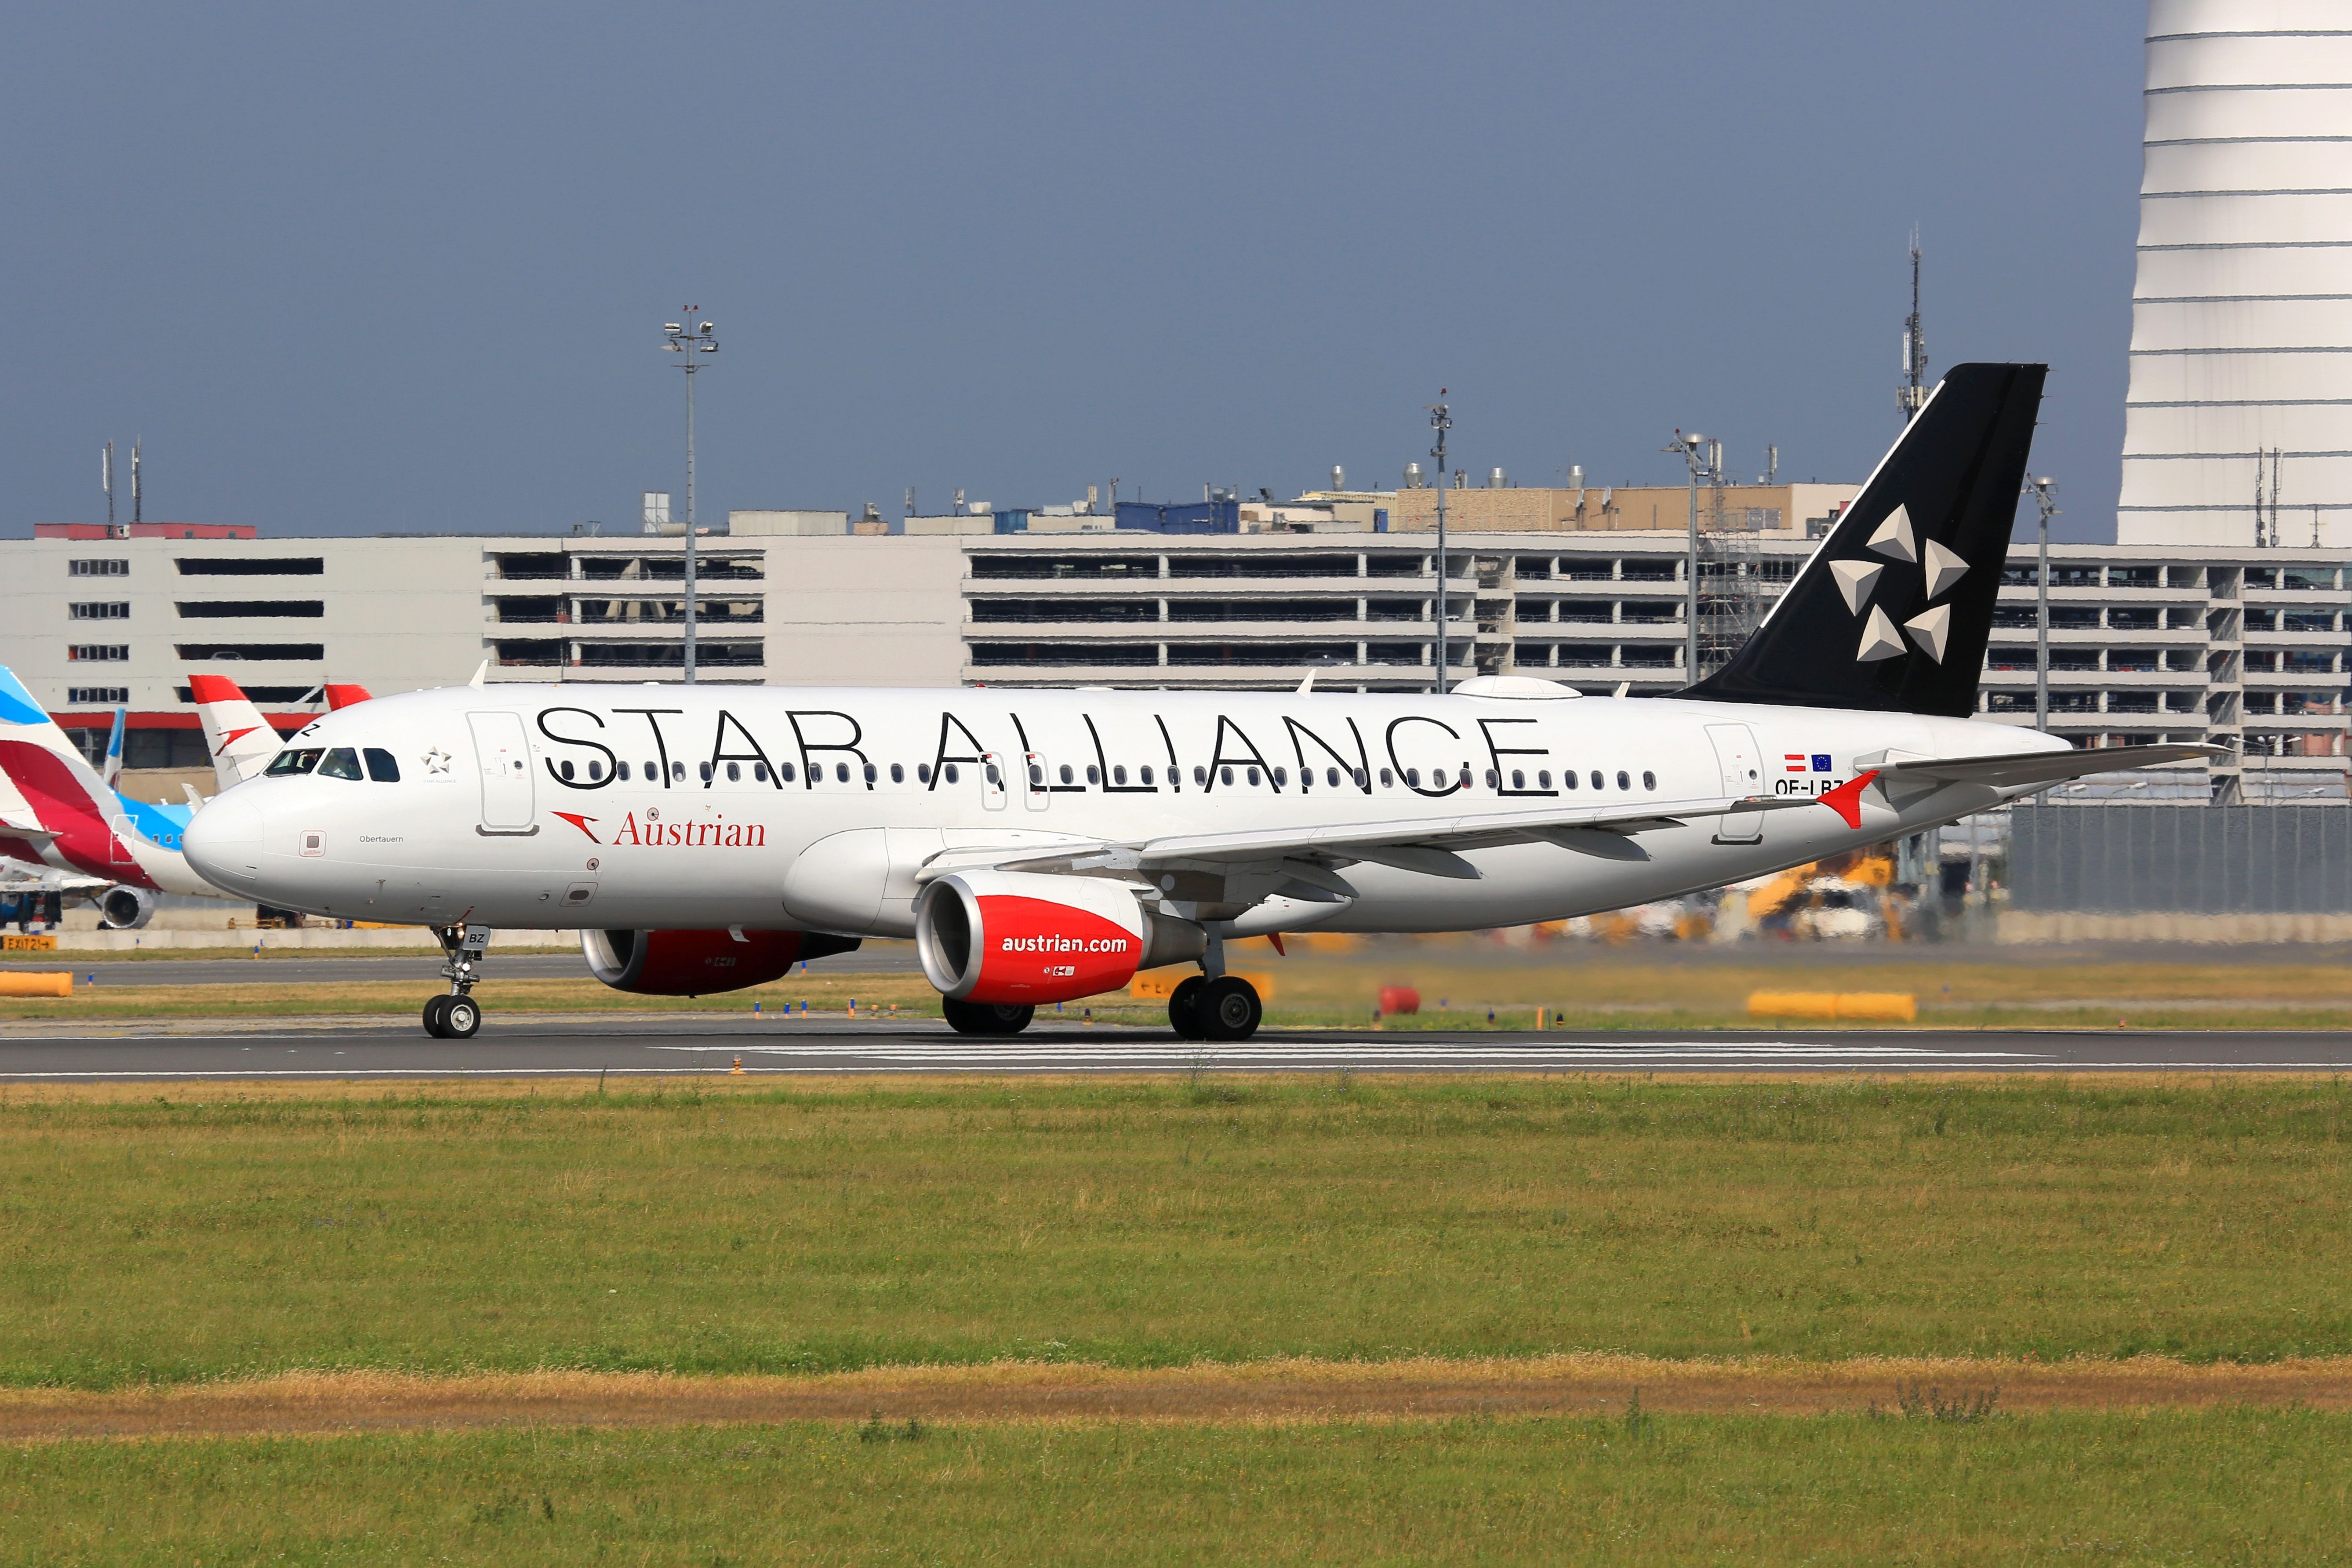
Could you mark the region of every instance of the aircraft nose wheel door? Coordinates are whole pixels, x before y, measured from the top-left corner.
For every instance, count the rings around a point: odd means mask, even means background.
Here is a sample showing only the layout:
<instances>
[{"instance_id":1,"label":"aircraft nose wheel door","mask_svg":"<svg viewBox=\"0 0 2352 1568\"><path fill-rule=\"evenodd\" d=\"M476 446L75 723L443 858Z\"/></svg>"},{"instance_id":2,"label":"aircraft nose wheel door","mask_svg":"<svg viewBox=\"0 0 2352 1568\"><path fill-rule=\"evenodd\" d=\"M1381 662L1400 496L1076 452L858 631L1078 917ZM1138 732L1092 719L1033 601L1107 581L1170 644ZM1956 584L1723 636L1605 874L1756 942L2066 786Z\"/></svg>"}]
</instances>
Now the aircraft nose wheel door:
<instances>
[{"instance_id":1,"label":"aircraft nose wheel door","mask_svg":"<svg viewBox=\"0 0 2352 1568\"><path fill-rule=\"evenodd\" d=\"M467 714L475 746L481 782L481 814L477 832L486 836L534 834L534 783L530 771L528 739L520 715L509 712L477 711Z\"/></svg>"},{"instance_id":2,"label":"aircraft nose wheel door","mask_svg":"<svg viewBox=\"0 0 2352 1568\"><path fill-rule=\"evenodd\" d=\"M1760 752L1750 728L1743 723L1707 724L1706 731L1718 761L1722 794L1737 797L1759 796L1764 793ZM1753 844L1760 841L1763 813L1759 811L1736 812L1719 818L1713 842L1719 844Z\"/></svg>"}]
</instances>

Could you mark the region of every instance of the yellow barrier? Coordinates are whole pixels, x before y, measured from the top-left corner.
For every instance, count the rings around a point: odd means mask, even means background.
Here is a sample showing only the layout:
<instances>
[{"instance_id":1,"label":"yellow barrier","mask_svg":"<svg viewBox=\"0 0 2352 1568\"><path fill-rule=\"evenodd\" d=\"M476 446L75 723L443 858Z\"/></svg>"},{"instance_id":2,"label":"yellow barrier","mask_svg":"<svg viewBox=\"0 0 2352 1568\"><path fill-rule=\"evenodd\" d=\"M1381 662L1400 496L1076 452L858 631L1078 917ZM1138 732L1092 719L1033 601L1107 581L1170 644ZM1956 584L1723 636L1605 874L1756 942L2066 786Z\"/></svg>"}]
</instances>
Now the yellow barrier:
<instances>
[{"instance_id":1,"label":"yellow barrier","mask_svg":"<svg viewBox=\"0 0 2352 1568\"><path fill-rule=\"evenodd\" d=\"M1885 994L1777 993L1759 991L1749 995L1746 1008L1752 1016L1845 1022L1913 1022L1916 1017L1916 995L1909 994Z\"/></svg>"},{"instance_id":2,"label":"yellow barrier","mask_svg":"<svg viewBox=\"0 0 2352 1568\"><path fill-rule=\"evenodd\" d=\"M49 934L10 933L0 937L0 951L56 951L58 938Z\"/></svg>"},{"instance_id":3,"label":"yellow barrier","mask_svg":"<svg viewBox=\"0 0 2352 1568\"><path fill-rule=\"evenodd\" d=\"M0 997L70 997L72 991L71 973L18 972L0 972Z\"/></svg>"},{"instance_id":4,"label":"yellow barrier","mask_svg":"<svg viewBox=\"0 0 2352 1568\"><path fill-rule=\"evenodd\" d=\"M1129 991L1130 999L1164 1001L1171 997L1175 987L1198 971L1187 966L1171 967L1139 973L1133 977ZM1275 990L1274 976L1268 973L1229 970L1228 973L1249 982L1256 990L1261 1001L1272 1000Z\"/></svg>"}]
</instances>

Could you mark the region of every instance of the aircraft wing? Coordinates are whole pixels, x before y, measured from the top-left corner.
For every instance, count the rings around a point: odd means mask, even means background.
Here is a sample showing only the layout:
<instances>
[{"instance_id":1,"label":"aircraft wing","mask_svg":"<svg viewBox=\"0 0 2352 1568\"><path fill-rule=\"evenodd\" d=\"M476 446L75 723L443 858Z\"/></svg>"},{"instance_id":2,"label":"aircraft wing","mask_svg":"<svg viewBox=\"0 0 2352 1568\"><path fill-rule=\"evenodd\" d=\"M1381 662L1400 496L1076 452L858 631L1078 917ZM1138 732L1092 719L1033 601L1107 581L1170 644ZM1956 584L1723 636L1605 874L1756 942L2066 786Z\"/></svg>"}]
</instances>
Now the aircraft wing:
<instances>
[{"instance_id":1,"label":"aircraft wing","mask_svg":"<svg viewBox=\"0 0 2352 1568\"><path fill-rule=\"evenodd\" d=\"M115 885L106 879L72 872L62 872L50 868L33 866L13 859L0 858L0 892L17 893L32 891L88 892L106 889Z\"/></svg>"},{"instance_id":2,"label":"aircraft wing","mask_svg":"<svg viewBox=\"0 0 2352 1568\"><path fill-rule=\"evenodd\" d=\"M1458 851L1516 843L1545 842L1612 859L1647 859L1631 836L1685 825L1688 820L1738 813L1785 810L1821 804L1812 797L1721 797L1626 805L1559 806L1314 827L1297 826L1166 837L1139 843L1058 846L1041 853L1034 847L995 856L968 850L956 857L966 867L981 859L1001 869L1046 872L1132 870L1139 873L1182 863L1278 861L1331 866L1361 861L1468 880L1480 875ZM956 868L940 858L924 868L933 876Z\"/></svg>"}]
</instances>

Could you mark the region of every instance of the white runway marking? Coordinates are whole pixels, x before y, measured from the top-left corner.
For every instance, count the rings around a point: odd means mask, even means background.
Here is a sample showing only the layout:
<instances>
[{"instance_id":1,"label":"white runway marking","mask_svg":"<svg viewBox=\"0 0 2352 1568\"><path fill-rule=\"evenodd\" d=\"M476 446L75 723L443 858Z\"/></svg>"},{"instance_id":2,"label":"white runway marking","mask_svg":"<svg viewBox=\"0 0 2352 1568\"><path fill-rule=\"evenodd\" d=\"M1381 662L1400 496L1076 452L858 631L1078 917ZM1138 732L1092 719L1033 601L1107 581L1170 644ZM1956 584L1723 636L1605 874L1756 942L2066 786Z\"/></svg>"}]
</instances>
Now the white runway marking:
<instances>
[{"instance_id":1,"label":"white runway marking","mask_svg":"<svg viewBox=\"0 0 2352 1568\"><path fill-rule=\"evenodd\" d=\"M1528 1067L1566 1060L1630 1064L1706 1060L1752 1064L1773 1060L1916 1062L1927 1061L2036 1063L2055 1059L2044 1054L1887 1045L1751 1041L1678 1041L1596 1045L1561 1041L1505 1046L1363 1042L1321 1043L1253 1042L1223 1045L1171 1043L971 1044L931 1046L875 1043L792 1044L730 1041L724 1044L654 1046L649 1048L684 1053L849 1060L873 1065L981 1068L1209 1068L1334 1064Z\"/></svg>"}]
</instances>

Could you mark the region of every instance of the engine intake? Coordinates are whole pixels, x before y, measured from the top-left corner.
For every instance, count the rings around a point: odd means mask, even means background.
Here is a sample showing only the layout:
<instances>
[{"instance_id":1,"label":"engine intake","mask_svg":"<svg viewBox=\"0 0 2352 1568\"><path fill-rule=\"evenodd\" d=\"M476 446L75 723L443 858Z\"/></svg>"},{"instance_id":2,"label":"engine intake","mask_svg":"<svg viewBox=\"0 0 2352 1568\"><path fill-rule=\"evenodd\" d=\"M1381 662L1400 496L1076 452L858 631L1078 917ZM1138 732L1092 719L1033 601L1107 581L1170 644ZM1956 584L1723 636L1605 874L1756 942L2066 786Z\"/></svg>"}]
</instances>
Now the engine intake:
<instances>
[{"instance_id":1,"label":"engine intake","mask_svg":"<svg viewBox=\"0 0 2352 1568\"><path fill-rule=\"evenodd\" d=\"M1200 927L1149 909L1129 885L1101 879L982 870L950 874L928 885L917 902L917 951L928 980L950 1000L1019 1005L1063 1002L1113 990L1126 984L1137 970L1196 958L1205 951L1206 934Z\"/></svg>"},{"instance_id":2,"label":"engine intake","mask_svg":"<svg viewBox=\"0 0 2352 1568\"><path fill-rule=\"evenodd\" d=\"M796 931L746 930L739 936L728 930L582 931L583 949L594 976L610 987L637 994L693 996L740 989L783 977L794 963L857 949L859 939Z\"/></svg>"},{"instance_id":3,"label":"engine intake","mask_svg":"<svg viewBox=\"0 0 2352 1568\"><path fill-rule=\"evenodd\" d=\"M154 895L146 889L118 884L106 890L97 900L101 928L109 930L133 930L144 928L152 918L157 905Z\"/></svg>"}]
</instances>

